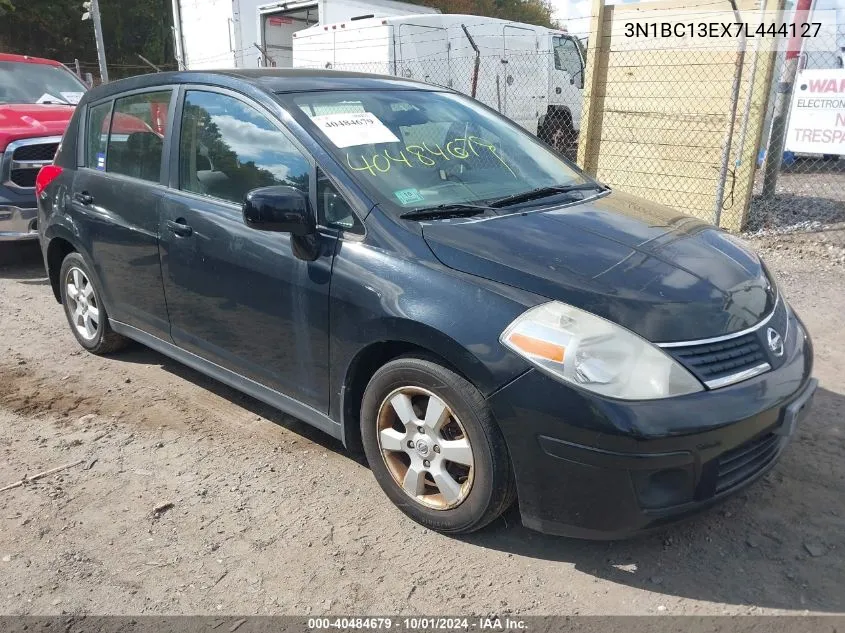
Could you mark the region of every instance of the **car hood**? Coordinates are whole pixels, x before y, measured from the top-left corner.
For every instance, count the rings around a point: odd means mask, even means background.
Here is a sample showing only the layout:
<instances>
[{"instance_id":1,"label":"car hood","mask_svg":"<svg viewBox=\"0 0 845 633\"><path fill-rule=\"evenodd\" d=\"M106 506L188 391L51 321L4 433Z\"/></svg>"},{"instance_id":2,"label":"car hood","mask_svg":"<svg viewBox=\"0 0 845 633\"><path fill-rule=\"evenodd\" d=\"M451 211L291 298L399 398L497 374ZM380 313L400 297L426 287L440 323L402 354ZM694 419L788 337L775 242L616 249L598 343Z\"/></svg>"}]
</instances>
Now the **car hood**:
<instances>
[{"instance_id":1,"label":"car hood","mask_svg":"<svg viewBox=\"0 0 845 633\"><path fill-rule=\"evenodd\" d=\"M7 145L11 142L22 139L43 136L62 136L75 109L72 105L44 104L0 104L0 151L4 150Z\"/></svg>"},{"instance_id":2,"label":"car hood","mask_svg":"<svg viewBox=\"0 0 845 633\"><path fill-rule=\"evenodd\" d=\"M758 323L773 307L777 296L758 257L727 234L699 220L684 216L679 211L614 191L608 195L569 205L491 217L436 221L423 224L423 236L436 257L448 267L574 305L626 327L653 342L694 340L734 333Z\"/></svg>"}]
</instances>

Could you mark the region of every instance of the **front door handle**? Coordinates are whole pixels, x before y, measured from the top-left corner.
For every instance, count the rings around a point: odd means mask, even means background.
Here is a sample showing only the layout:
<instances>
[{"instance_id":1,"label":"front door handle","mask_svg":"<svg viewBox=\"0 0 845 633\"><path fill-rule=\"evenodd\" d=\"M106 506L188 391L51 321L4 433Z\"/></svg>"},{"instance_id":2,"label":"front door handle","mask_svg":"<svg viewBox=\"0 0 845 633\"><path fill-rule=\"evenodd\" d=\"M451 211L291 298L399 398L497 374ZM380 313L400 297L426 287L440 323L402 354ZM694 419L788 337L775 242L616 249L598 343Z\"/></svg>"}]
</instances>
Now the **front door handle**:
<instances>
[{"instance_id":1,"label":"front door handle","mask_svg":"<svg viewBox=\"0 0 845 633\"><path fill-rule=\"evenodd\" d=\"M93 203L94 200L92 195L86 191L74 193L73 199L83 205L87 206Z\"/></svg>"},{"instance_id":2,"label":"front door handle","mask_svg":"<svg viewBox=\"0 0 845 633\"><path fill-rule=\"evenodd\" d=\"M171 232L180 237L188 237L193 233L192 227L188 226L183 218L177 218L179 219L166 221L166 226Z\"/></svg>"}]
</instances>

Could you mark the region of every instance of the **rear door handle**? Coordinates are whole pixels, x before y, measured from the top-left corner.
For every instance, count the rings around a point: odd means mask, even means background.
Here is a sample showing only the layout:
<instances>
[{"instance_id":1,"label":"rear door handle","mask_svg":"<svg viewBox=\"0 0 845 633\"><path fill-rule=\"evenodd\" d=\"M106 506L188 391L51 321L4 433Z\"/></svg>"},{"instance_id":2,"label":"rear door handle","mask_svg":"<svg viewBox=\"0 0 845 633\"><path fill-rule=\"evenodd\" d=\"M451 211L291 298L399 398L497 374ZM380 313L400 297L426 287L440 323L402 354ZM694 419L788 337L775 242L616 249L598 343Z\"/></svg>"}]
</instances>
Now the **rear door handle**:
<instances>
[{"instance_id":1,"label":"rear door handle","mask_svg":"<svg viewBox=\"0 0 845 633\"><path fill-rule=\"evenodd\" d=\"M192 227L188 226L183 218L179 218L176 220L170 220L166 221L166 226L171 232L180 237L188 237L193 233Z\"/></svg>"},{"instance_id":2,"label":"rear door handle","mask_svg":"<svg viewBox=\"0 0 845 633\"><path fill-rule=\"evenodd\" d=\"M92 195L86 191L74 193L73 199L81 204L86 206L92 204L94 200Z\"/></svg>"}]
</instances>

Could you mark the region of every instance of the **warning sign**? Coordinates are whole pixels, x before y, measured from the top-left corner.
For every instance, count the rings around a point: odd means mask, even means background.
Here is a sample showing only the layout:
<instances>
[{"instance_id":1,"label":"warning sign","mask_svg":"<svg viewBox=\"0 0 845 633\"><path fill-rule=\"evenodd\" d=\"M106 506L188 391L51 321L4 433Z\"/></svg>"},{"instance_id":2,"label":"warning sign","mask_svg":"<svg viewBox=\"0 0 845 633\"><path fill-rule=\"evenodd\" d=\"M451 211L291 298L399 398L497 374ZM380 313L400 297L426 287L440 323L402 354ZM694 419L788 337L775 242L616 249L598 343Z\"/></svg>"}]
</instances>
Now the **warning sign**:
<instances>
[{"instance_id":1,"label":"warning sign","mask_svg":"<svg viewBox=\"0 0 845 633\"><path fill-rule=\"evenodd\" d=\"M794 86L786 143L786 150L801 153L830 154L845 155L845 69L813 69L799 71Z\"/></svg>"}]
</instances>

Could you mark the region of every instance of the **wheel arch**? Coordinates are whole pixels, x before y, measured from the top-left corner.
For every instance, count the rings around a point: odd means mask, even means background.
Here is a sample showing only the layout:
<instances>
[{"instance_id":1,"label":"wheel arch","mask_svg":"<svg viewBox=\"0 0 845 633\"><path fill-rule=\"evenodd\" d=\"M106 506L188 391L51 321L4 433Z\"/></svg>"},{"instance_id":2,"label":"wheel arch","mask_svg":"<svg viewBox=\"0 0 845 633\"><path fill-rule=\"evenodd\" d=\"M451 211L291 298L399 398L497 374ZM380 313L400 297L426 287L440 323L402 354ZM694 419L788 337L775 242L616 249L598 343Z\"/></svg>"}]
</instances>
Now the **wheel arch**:
<instances>
[{"instance_id":1,"label":"wheel arch","mask_svg":"<svg viewBox=\"0 0 845 633\"><path fill-rule=\"evenodd\" d=\"M72 233L63 226L54 225L45 230L44 237L47 241L47 245L45 259L48 276L52 290L57 302L61 303L61 296L59 284L59 276L63 260L70 252L79 252L89 263L91 260L89 255Z\"/></svg>"},{"instance_id":2,"label":"wheel arch","mask_svg":"<svg viewBox=\"0 0 845 633\"><path fill-rule=\"evenodd\" d=\"M494 378L481 361L452 338L430 326L402 319L390 319L384 328L391 333L390 338L376 339L360 348L350 359L344 371L338 406L342 428L343 444L353 451L361 451L360 424L360 410L364 392L372 376L380 367L397 358L410 355L418 355L439 363L463 377L486 395L495 390Z\"/></svg>"}]
</instances>

